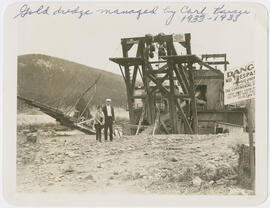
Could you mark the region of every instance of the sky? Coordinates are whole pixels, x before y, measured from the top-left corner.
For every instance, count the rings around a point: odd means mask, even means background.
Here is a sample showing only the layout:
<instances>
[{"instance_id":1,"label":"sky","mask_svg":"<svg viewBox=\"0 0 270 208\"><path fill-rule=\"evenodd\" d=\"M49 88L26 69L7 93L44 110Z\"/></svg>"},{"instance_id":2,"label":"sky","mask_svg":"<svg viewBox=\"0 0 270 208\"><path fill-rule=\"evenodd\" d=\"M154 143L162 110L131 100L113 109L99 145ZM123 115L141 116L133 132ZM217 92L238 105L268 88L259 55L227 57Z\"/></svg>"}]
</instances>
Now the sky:
<instances>
[{"instance_id":1,"label":"sky","mask_svg":"<svg viewBox=\"0 0 270 208\"><path fill-rule=\"evenodd\" d=\"M135 15L107 15L95 14L83 17L79 19L76 15L27 15L23 18L19 17L13 20L17 21L18 31L18 55L37 53L53 56L65 59L89 66L120 74L119 67L108 59L111 57L121 57L122 53L120 39L128 37L145 36L145 34L157 34L162 32L166 34L191 33L191 46L192 54L200 56L201 54L226 53L230 64L228 68L237 67L246 63L254 60L254 15L252 12L252 8L249 4L243 5L233 4L226 3L227 10L231 10L235 9L242 10L246 9L251 11L251 14L241 16L237 22L206 21L198 23L189 23L179 21L184 16L177 13L170 25L166 25L165 22L169 15L161 12L154 15L143 15L137 20ZM98 8L106 8L123 10L130 9L152 8L158 6L160 11L165 7L169 6L171 10L179 11L182 7L186 5L193 9L199 10L206 6L208 11L213 11L214 8L222 5L222 3L214 4L158 3L115 4L90 4L85 3L81 4L62 4L48 3L43 6L50 6L50 11L56 10L60 6L65 9L78 7L86 9L94 10ZM41 5L37 3L31 3L31 10L37 8ZM18 10L14 14L18 13L23 3L17 5Z\"/></svg>"}]
</instances>

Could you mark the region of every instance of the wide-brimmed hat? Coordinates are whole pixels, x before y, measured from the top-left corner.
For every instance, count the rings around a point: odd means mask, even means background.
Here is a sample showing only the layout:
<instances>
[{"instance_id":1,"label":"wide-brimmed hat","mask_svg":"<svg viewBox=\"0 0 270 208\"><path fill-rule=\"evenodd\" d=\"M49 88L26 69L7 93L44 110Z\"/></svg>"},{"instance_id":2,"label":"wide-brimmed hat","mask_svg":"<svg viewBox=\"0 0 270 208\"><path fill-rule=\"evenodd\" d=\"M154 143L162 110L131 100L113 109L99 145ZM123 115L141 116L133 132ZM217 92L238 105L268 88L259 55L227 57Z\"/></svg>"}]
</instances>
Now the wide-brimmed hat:
<instances>
[{"instance_id":1,"label":"wide-brimmed hat","mask_svg":"<svg viewBox=\"0 0 270 208\"><path fill-rule=\"evenodd\" d=\"M112 101L109 97L108 99L107 97L106 102L111 102Z\"/></svg>"}]
</instances>

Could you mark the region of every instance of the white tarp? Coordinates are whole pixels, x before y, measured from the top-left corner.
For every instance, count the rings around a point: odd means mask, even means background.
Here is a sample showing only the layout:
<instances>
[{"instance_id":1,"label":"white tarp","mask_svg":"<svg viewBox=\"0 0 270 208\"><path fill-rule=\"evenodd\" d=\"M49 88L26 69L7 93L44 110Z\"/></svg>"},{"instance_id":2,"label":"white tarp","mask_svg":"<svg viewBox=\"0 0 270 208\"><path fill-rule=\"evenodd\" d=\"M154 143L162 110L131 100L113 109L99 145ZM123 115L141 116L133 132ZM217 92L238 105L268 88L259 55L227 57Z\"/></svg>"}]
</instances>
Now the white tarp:
<instances>
[{"instance_id":1,"label":"white tarp","mask_svg":"<svg viewBox=\"0 0 270 208\"><path fill-rule=\"evenodd\" d=\"M225 105L233 103L250 99L255 98L255 67L254 62L251 62L247 64L240 67L228 70L224 72L224 103Z\"/></svg>"}]
</instances>

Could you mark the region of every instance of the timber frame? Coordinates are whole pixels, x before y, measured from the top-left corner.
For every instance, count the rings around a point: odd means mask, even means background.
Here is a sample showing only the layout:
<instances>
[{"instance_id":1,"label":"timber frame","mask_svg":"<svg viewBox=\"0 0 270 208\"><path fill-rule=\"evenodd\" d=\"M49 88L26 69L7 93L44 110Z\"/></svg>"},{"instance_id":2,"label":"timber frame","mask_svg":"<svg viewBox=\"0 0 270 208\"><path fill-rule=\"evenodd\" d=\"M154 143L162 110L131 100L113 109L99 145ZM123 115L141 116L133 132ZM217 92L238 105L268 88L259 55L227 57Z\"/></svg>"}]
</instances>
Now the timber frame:
<instances>
[{"instance_id":1,"label":"timber frame","mask_svg":"<svg viewBox=\"0 0 270 208\"><path fill-rule=\"evenodd\" d=\"M134 99L141 96L134 96L135 85L138 77L140 75L146 95L140 97L144 99L145 111L149 124L153 125L155 121L156 111L155 98L155 94L159 93L168 99L169 113L169 117L171 125L171 133L179 134L178 133L198 134L198 120L195 94L194 77L195 63L213 70L215 70L211 66L204 62L198 57L191 52L191 37L190 33L186 33L175 38L174 34L170 35L160 34L155 36L151 36L150 44L149 43L149 36L142 37L124 38L121 39L123 58L110 58L110 60L118 64L126 85L127 98L129 114L131 124L135 124L134 105ZM151 44L158 44L163 42L167 53L163 56L159 56L158 61L151 61L147 53ZM179 44L184 47L185 53L184 55L178 55L174 43ZM133 46L137 46L136 57L129 57L129 51ZM187 100L190 107L188 112L184 110L181 103ZM177 80L181 87L182 91L181 93L177 92L174 80ZM154 64L165 64L158 69L154 69ZM166 79L169 83L169 87L164 87L163 83ZM182 122L184 125L184 132L179 129ZM154 86L150 86L150 82L155 84Z\"/></svg>"}]
</instances>

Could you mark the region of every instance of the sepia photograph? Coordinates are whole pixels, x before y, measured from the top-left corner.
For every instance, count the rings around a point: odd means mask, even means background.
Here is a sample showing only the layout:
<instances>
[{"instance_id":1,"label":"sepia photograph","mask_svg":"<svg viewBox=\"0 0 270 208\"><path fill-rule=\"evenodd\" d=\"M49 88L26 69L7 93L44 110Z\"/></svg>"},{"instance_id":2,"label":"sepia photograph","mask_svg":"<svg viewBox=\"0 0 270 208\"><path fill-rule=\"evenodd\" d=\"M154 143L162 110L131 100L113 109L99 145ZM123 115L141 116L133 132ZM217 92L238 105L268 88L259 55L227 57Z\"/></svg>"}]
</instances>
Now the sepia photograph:
<instances>
[{"instance_id":1,"label":"sepia photograph","mask_svg":"<svg viewBox=\"0 0 270 208\"><path fill-rule=\"evenodd\" d=\"M117 195L170 196L237 196L252 197L259 196L260 185L268 184L264 177L268 169L257 169L267 162L267 123L265 107L267 102L265 95L268 89L258 92L258 88L266 83L265 79L258 82L257 75L267 79L267 50L261 45L268 45L266 33L267 29L267 9L256 3L214 2L179 3L173 2L166 3L158 2L101 3L87 2L18 2L7 9L5 14L6 22L12 22L16 32L8 38L14 40L13 63L15 74L12 95L16 101L14 112L15 122L11 122L14 127L15 169L15 194L51 194L56 197L60 194L73 194L80 195L95 194L103 196ZM257 162L260 152L265 153L263 162ZM260 124L258 118L260 114L266 123ZM258 174L265 174L261 178Z\"/></svg>"}]
</instances>

